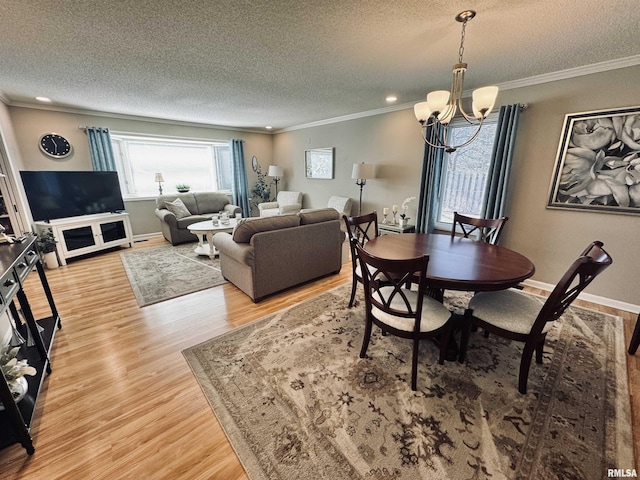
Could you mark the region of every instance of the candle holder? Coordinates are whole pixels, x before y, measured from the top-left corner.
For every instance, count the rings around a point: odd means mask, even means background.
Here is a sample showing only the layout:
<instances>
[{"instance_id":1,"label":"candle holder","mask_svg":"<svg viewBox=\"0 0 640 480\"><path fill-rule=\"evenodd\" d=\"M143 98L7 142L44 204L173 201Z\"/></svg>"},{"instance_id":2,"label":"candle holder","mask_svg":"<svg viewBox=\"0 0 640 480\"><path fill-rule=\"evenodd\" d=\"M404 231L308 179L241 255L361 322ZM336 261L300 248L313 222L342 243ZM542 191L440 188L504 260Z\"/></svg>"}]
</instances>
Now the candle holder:
<instances>
[{"instance_id":1,"label":"candle holder","mask_svg":"<svg viewBox=\"0 0 640 480\"><path fill-rule=\"evenodd\" d=\"M392 220L390 224L392 225L396 225L397 223L397 218L396 220L397 212L398 211L393 211L393 216Z\"/></svg>"},{"instance_id":2,"label":"candle holder","mask_svg":"<svg viewBox=\"0 0 640 480\"><path fill-rule=\"evenodd\" d=\"M387 220L388 212L386 213L383 212L383 219L382 224L387 224L388 222Z\"/></svg>"}]
</instances>

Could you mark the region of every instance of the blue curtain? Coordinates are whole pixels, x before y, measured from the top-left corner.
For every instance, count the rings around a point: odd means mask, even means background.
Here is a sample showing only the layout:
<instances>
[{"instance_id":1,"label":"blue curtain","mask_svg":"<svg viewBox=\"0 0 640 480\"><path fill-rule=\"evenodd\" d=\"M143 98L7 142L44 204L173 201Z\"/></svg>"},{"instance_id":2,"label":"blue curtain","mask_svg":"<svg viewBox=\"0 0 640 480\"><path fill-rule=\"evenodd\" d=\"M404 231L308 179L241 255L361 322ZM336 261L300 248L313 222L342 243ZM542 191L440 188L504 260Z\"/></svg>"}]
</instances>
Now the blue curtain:
<instances>
[{"instance_id":1,"label":"blue curtain","mask_svg":"<svg viewBox=\"0 0 640 480\"><path fill-rule=\"evenodd\" d=\"M116 169L114 157L109 130L106 128L86 127L85 131L88 137L90 154L94 171L115 171Z\"/></svg>"},{"instance_id":2,"label":"blue curtain","mask_svg":"<svg viewBox=\"0 0 640 480\"><path fill-rule=\"evenodd\" d=\"M500 107L497 128L487 182L487 189L481 212L482 218L498 218L504 215L506 208L506 200L510 173L512 162L521 105L515 104Z\"/></svg>"},{"instance_id":3,"label":"blue curtain","mask_svg":"<svg viewBox=\"0 0 640 480\"><path fill-rule=\"evenodd\" d=\"M244 157L243 140L231 139L230 144L232 163L233 180L232 185L232 195L233 203L241 208L244 217L251 217L251 209L249 201L249 196Z\"/></svg>"},{"instance_id":4,"label":"blue curtain","mask_svg":"<svg viewBox=\"0 0 640 480\"><path fill-rule=\"evenodd\" d=\"M422 171L416 223L416 232L421 233L429 233L433 232L439 204L443 161L444 157L444 150L440 148L436 148L432 147L425 142L425 146ZM437 127L429 126L424 134L432 143L437 144L437 139L439 131Z\"/></svg>"}]
</instances>

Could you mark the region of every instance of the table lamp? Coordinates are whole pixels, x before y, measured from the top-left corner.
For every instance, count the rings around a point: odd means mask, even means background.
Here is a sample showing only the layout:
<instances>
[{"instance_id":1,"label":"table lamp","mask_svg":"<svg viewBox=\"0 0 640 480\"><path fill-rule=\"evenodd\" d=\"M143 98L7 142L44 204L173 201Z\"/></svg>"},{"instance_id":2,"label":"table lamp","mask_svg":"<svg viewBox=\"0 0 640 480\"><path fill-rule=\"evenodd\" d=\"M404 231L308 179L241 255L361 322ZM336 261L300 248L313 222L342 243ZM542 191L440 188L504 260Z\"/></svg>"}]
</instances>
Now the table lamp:
<instances>
[{"instance_id":1,"label":"table lamp","mask_svg":"<svg viewBox=\"0 0 640 480\"><path fill-rule=\"evenodd\" d=\"M155 173L155 183L156 181L158 183L159 193L161 196L163 192L162 190L162 186L161 183L165 181L162 173Z\"/></svg>"}]
</instances>

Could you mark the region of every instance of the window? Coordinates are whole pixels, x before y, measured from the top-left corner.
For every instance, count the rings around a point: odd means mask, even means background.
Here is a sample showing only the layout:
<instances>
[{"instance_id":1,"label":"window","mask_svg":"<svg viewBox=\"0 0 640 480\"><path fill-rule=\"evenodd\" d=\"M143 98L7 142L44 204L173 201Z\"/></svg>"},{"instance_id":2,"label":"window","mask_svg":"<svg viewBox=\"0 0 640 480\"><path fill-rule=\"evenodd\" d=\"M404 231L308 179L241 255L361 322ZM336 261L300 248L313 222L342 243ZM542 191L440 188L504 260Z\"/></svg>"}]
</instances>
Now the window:
<instances>
[{"instance_id":1,"label":"window","mask_svg":"<svg viewBox=\"0 0 640 480\"><path fill-rule=\"evenodd\" d=\"M219 142L155 137L112 133L111 135L117 171L118 171L122 191L124 198L157 196L159 184L155 182L155 173L161 172L165 181L162 186L164 193L175 193L177 184L187 184L194 191L215 191L230 192L232 183L231 151L227 142Z\"/></svg>"},{"instance_id":2,"label":"window","mask_svg":"<svg viewBox=\"0 0 640 480\"><path fill-rule=\"evenodd\" d=\"M441 198L440 207L436 221L436 227L450 231L454 211L467 215L479 217L481 212L482 204L486 189L486 183L494 140L497 128L497 115L490 115L485 122L477 139L470 144L453 152L444 154L444 162L441 189ZM477 126L472 126L464 120L450 124L448 135L453 145L462 143L468 139L475 133Z\"/></svg>"}]
</instances>

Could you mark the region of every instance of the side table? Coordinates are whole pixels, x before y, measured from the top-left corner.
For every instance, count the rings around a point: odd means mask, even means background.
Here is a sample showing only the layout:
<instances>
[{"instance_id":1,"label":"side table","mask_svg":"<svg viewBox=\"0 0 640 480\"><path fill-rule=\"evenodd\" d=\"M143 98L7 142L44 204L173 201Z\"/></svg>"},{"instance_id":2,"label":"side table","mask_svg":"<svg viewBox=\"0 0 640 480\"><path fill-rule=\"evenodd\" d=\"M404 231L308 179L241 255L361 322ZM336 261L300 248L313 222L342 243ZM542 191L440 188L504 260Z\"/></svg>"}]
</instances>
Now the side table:
<instances>
[{"instance_id":1,"label":"side table","mask_svg":"<svg viewBox=\"0 0 640 480\"><path fill-rule=\"evenodd\" d=\"M415 225L411 225L409 224L402 227L398 225L385 224L379 223L378 226L380 235L392 234L411 233L415 233Z\"/></svg>"},{"instance_id":2,"label":"side table","mask_svg":"<svg viewBox=\"0 0 640 480\"><path fill-rule=\"evenodd\" d=\"M217 252L213 245L213 236L218 233L223 232L227 232L231 233L236 225L238 220L235 218L230 218L228 224L224 224L219 221L215 226L211 220L203 221L192 224L187 227L189 231L198 237L198 246L193 251L199 255L208 256L213 260Z\"/></svg>"}]
</instances>

